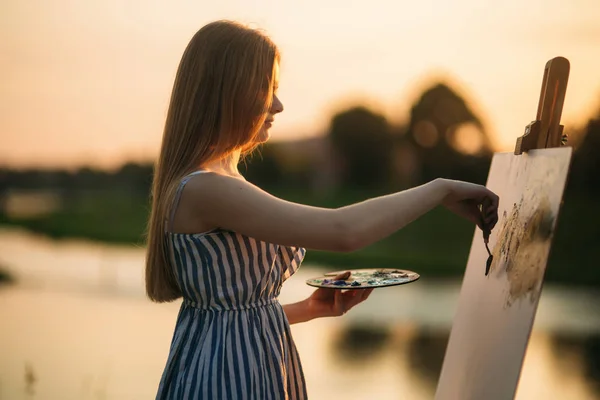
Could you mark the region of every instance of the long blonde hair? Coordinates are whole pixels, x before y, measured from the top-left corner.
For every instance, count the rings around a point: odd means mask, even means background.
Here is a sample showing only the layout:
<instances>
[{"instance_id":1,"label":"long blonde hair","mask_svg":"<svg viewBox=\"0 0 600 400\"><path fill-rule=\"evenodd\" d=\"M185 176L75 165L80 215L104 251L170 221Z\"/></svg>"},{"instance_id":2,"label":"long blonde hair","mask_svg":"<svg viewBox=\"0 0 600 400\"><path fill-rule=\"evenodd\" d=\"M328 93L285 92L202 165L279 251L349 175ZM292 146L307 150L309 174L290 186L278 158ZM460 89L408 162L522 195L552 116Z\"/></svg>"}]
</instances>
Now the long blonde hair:
<instances>
[{"instance_id":1,"label":"long blonde hair","mask_svg":"<svg viewBox=\"0 0 600 400\"><path fill-rule=\"evenodd\" d=\"M181 178L205 163L223 158L238 150L249 151L255 147L255 139L263 124L273 101L274 67L279 60L279 53L273 42L261 32L230 21L217 21L204 26L194 35L184 52L177 71L165 125L159 158L155 166L151 196L152 204L147 231L147 248L145 277L147 295L152 301L159 302L173 301L183 295L177 282L165 238L168 219L177 187Z\"/></svg>"}]
</instances>

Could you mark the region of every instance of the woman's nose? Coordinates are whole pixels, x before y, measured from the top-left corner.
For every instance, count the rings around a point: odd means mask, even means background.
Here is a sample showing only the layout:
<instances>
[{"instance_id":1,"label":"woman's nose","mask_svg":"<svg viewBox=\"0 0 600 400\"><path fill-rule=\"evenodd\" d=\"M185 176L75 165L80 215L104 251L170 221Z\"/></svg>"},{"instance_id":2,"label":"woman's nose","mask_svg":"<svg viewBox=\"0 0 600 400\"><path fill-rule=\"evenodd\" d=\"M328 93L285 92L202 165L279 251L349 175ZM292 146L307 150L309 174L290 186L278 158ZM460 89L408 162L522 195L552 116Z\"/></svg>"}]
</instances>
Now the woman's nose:
<instances>
[{"instance_id":1,"label":"woman's nose","mask_svg":"<svg viewBox=\"0 0 600 400\"><path fill-rule=\"evenodd\" d=\"M271 113L275 114L278 113L282 112L284 109L283 105L279 98L275 95L273 97L273 101L271 109Z\"/></svg>"}]
</instances>

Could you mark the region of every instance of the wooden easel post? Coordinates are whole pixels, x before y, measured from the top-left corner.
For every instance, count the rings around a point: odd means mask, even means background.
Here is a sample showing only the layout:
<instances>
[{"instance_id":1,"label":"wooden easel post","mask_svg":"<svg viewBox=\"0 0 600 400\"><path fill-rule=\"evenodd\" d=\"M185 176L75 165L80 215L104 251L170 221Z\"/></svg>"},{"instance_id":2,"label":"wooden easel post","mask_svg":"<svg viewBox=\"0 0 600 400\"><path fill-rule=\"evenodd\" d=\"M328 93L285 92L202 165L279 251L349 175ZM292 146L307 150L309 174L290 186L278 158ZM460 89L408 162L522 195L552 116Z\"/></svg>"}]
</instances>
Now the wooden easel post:
<instances>
[{"instance_id":1,"label":"wooden easel post","mask_svg":"<svg viewBox=\"0 0 600 400\"><path fill-rule=\"evenodd\" d=\"M563 130L564 126L560 125L560 121L565 97L570 68L570 62L565 58L561 57L557 57L550 60L546 63L537 113L536 120L526 126L524 135L517 139L514 154L519 155L530 150L535 149L558 147L564 144Z\"/></svg>"}]
</instances>

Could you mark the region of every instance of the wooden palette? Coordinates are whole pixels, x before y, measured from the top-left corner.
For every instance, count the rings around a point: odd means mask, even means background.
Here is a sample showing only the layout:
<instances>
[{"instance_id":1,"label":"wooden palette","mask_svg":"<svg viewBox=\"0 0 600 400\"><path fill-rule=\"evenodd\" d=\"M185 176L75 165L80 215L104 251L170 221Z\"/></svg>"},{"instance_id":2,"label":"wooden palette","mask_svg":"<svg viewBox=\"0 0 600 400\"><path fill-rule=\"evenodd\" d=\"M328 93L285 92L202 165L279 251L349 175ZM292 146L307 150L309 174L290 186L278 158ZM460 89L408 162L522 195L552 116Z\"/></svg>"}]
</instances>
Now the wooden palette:
<instances>
[{"instance_id":1,"label":"wooden palette","mask_svg":"<svg viewBox=\"0 0 600 400\"><path fill-rule=\"evenodd\" d=\"M320 277L307 280L307 284L314 287L337 289L362 289L377 288L401 285L413 282L419 279L420 275L411 271L396 269L359 269L355 270L350 270L351 274L349 278L345 280L335 280L334 277L347 271L340 271L330 272Z\"/></svg>"}]
</instances>

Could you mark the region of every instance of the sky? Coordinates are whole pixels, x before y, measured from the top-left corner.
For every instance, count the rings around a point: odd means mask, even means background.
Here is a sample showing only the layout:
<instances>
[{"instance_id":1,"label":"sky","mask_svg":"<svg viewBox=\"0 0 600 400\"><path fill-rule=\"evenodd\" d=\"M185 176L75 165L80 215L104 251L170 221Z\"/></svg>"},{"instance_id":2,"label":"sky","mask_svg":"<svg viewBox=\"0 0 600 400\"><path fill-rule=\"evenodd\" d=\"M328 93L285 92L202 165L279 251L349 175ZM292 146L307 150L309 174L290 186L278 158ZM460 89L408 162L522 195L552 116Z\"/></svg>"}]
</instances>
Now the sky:
<instances>
[{"instance_id":1,"label":"sky","mask_svg":"<svg viewBox=\"0 0 600 400\"><path fill-rule=\"evenodd\" d=\"M264 29L281 48L282 58L279 93L285 107L271 130L273 140L288 140L325 133L333 113L361 103L385 114L394 123L406 122L410 106L427 87L442 79L467 100L491 134L497 151L510 151L528 123L535 118L545 62L560 55L570 60L571 68L562 121L567 127L581 125L600 108L600 0L508 0L493 3L476 0L368 0L304 0L300 2L260 0L183 1L127 0L1 0L0 11L0 165L19 167L73 167L83 165L111 168L129 160L153 160L157 154L175 72L185 46L200 26L217 19L232 19Z\"/></svg>"}]
</instances>

